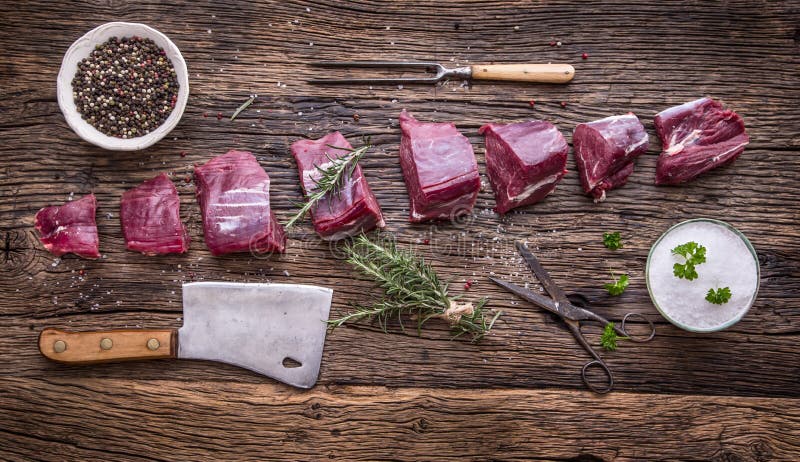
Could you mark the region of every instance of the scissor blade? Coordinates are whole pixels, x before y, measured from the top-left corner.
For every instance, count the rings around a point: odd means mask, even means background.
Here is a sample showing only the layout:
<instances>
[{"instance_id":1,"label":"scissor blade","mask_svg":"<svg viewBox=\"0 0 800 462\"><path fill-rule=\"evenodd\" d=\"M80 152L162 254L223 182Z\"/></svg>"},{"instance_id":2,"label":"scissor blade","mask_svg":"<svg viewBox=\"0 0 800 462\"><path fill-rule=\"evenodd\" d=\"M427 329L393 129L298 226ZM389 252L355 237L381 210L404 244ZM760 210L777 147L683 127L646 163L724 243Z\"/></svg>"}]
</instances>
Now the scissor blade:
<instances>
[{"instance_id":1,"label":"scissor blade","mask_svg":"<svg viewBox=\"0 0 800 462\"><path fill-rule=\"evenodd\" d=\"M538 260L523 243L517 242L517 247L520 253L541 284L554 300L563 305L570 303L566 295L551 277L547 271L542 266Z\"/></svg>"},{"instance_id":2,"label":"scissor blade","mask_svg":"<svg viewBox=\"0 0 800 462\"><path fill-rule=\"evenodd\" d=\"M541 295L530 290L508 282L493 277L489 277L494 283L514 294L532 303L561 317L565 317L570 318L568 311L571 305L564 306L548 297Z\"/></svg>"}]
</instances>

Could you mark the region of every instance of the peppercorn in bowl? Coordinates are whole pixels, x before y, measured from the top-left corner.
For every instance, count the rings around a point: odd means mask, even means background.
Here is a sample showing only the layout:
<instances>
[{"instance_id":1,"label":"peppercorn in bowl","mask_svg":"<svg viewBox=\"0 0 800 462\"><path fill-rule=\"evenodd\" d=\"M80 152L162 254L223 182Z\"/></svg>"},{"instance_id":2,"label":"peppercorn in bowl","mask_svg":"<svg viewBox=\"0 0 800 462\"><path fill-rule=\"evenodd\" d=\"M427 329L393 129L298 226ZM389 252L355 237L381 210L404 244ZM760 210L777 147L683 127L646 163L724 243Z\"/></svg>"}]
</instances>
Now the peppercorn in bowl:
<instances>
[{"instance_id":1,"label":"peppercorn in bowl","mask_svg":"<svg viewBox=\"0 0 800 462\"><path fill-rule=\"evenodd\" d=\"M130 151L147 148L166 136L178 123L183 114L188 98L189 91L187 67L181 53L172 41L160 32L143 24L119 22L110 22L97 27L73 43L64 56L57 83L58 102L68 124L84 140L106 149Z\"/></svg>"}]
</instances>

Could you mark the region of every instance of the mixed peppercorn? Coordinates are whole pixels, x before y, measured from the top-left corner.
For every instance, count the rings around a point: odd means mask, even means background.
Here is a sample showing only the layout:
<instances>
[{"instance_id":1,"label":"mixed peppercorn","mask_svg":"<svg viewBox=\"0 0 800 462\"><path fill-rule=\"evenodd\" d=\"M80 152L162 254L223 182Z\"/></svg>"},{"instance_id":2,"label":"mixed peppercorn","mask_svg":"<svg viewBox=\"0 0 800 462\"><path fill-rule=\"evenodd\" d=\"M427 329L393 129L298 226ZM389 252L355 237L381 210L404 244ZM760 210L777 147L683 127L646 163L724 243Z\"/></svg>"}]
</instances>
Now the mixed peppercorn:
<instances>
[{"instance_id":1,"label":"mixed peppercorn","mask_svg":"<svg viewBox=\"0 0 800 462\"><path fill-rule=\"evenodd\" d=\"M78 64L78 69L72 81L73 97L78 111L84 120L106 135L122 138L133 138L145 135L159 127L170 115L176 103L179 87L175 70L165 51L150 39L135 36L121 38L113 37L101 45L96 46L95 50Z\"/></svg>"}]
</instances>

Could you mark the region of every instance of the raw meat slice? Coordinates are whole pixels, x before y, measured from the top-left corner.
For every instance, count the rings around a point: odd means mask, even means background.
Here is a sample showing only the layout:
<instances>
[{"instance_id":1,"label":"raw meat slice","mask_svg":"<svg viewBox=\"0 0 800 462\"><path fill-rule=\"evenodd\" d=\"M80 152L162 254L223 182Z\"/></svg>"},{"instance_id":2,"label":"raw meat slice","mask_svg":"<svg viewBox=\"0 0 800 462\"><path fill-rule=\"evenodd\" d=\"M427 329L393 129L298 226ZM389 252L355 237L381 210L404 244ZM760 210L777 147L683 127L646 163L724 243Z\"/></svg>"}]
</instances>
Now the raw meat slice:
<instances>
[{"instance_id":1,"label":"raw meat slice","mask_svg":"<svg viewBox=\"0 0 800 462\"><path fill-rule=\"evenodd\" d=\"M166 174L162 173L154 178L144 182L139 186L123 193L120 208L120 216L127 249L140 252L146 255L154 255L174 253L184 253L189 247L189 238L180 217L180 201L177 190L172 182Z\"/></svg>"},{"instance_id":2,"label":"raw meat slice","mask_svg":"<svg viewBox=\"0 0 800 462\"><path fill-rule=\"evenodd\" d=\"M487 174L495 192L496 204L495 211L503 214L514 208L538 202L553 191L558 183L566 173L566 164L569 147L563 136L554 125L545 121L536 120L527 122L508 124L486 124L479 129L479 133L486 135L486 154Z\"/></svg>"},{"instance_id":3,"label":"raw meat slice","mask_svg":"<svg viewBox=\"0 0 800 462\"><path fill-rule=\"evenodd\" d=\"M351 176L344 179L342 187L333 195L329 194L318 202L311 212L313 224L316 231L324 240L337 240L379 227L385 226L379 205L362 173L360 165L356 164ZM302 187L305 195L313 192L316 186L314 181L321 175L317 167L324 169L330 163L329 158L338 158L347 155L349 151L329 147L333 146L353 149L347 140L338 131L329 134L317 140L302 140L294 142L291 147L291 151L297 163Z\"/></svg>"},{"instance_id":4,"label":"raw meat slice","mask_svg":"<svg viewBox=\"0 0 800 462\"><path fill-rule=\"evenodd\" d=\"M35 227L40 234L40 239L45 248L55 256L61 256L69 252L85 258L99 258L99 241L95 218L96 210L96 198L92 193L80 199L68 202L63 205L45 207L38 211L35 217Z\"/></svg>"},{"instance_id":5,"label":"raw meat slice","mask_svg":"<svg viewBox=\"0 0 800 462\"><path fill-rule=\"evenodd\" d=\"M731 110L727 110L718 102L706 97L670 108L657 114L654 120L656 131L662 142L662 152L658 159L655 182L657 185L676 184L688 181L709 170L734 161L743 151L749 140L742 118Z\"/></svg>"},{"instance_id":6,"label":"raw meat slice","mask_svg":"<svg viewBox=\"0 0 800 462\"><path fill-rule=\"evenodd\" d=\"M453 123L430 123L420 122L403 110L400 116L402 135L400 150L400 162L410 198L410 221L417 222L442 218L453 218L457 216L470 213L481 185L473 149L467 138L460 134Z\"/></svg>"},{"instance_id":7,"label":"raw meat slice","mask_svg":"<svg viewBox=\"0 0 800 462\"><path fill-rule=\"evenodd\" d=\"M270 179L251 152L231 150L231 151L195 168L196 192L202 213L205 241L212 254L219 255L236 252L249 251L254 253L277 252L284 252L286 238L284 230L277 221L270 207L269 189Z\"/></svg>"},{"instance_id":8,"label":"raw meat slice","mask_svg":"<svg viewBox=\"0 0 800 462\"><path fill-rule=\"evenodd\" d=\"M644 127L634 114L630 113L625 115L613 116L587 123L580 124L574 129L573 140L575 156L584 192L593 196L596 203L605 200L606 191L624 185L634 166L633 160L647 151L649 139Z\"/></svg>"}]
</instances>

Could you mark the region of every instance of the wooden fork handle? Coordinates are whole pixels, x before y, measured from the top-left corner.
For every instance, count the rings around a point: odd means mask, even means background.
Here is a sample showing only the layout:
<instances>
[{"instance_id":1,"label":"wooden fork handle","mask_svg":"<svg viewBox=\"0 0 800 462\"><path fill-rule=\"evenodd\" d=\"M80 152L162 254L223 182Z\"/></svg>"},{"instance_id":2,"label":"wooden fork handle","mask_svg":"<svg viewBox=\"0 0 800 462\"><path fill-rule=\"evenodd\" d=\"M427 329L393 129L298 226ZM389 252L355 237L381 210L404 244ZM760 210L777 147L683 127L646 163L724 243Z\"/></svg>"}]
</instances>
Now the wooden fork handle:
<instances>
[{"instance_id":1,"label":"wooden fork handle","mask_svg":"<svg viewBox=\"0 0 800 462\"><path fill-rule=\"evenodd\" d=\"M491 65L475 65L471 66L473 79L482 80L491 80L525 82L546 83L567 83L574 77L575 69L570 64L495 64Z\"/></svg>"},{"instance_id":2,"label":"wooden fork handle","mask_svg":"<svg viewBox=\"0 0 800 462\"><path fill-rule=\"evenodd\" d=\"M156 330L135 329L79 332L68 332L46 327L39 336L39 349L42 355L57 362L75 364L86 364L147 359L173 358L177 356L177 330L172 329Z\"/></svg>"}]
</instances>

